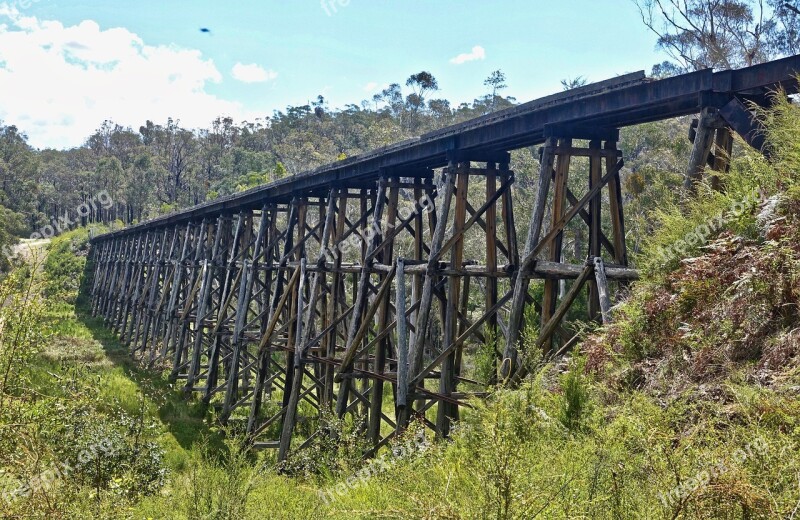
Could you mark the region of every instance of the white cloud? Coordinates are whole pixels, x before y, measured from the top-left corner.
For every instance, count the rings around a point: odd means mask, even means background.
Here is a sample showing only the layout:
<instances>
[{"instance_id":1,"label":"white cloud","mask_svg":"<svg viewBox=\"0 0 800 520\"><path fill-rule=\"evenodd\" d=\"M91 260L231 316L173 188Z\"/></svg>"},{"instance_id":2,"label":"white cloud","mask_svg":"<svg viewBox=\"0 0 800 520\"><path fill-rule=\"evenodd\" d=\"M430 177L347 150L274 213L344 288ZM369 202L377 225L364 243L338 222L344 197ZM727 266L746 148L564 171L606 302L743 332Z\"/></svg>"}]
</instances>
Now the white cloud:
<instances>
[{"instance_id":1,"label":"white cloud","mask_svg":"<svg viewBox=\"0 0 800 520\"><path fill-rule=\"evenodd\" d=\"M363 88L363 91L367 93L378 92L383 90L389 87L389 83L368 82Z\"/></svg>"},{"instance_id":2,"label":"white cloud","mask_svg":"<svg viewBox=\"0 0 800 520\"><path fill-rule=\"evenodd\" d=\"M147 119L164 123L168 117L180 120L182 126L193 128L204 127L217 116L226 115L239 119L247 118L240 104L219 98L206 92L207 85L222 82L222 75L212 60L204 57L200 51L169 46L149 46L137 35L124 28L101 29L95 21L87 20L72 26L22 15L15 8L0 3L0 59L0 89L4 99L14 101L0 104L0 119L6 124L14 124L27 133L32 146L65 148L80 145L106 118L137 129Z\"/></svg>"},{"instance_id":3,"label":"white cloud","mask_svg":"<svg viewBox=\"0 0 800 520\"><path fill-rule=\"evenodd\" d=\"M467 62L485 59L486 55L485 49L480 46L474 46L470 53L463 53L451 59L450 62L451 63L459 65Z\"/></svg>"},{"instance_id":4,"label":"white cloud","mask_svg":"<svg viewBox=\"0 0 800 520\"><path fill-rule=\"evenodd\" d=\"M275 79L278 75L276 71L266 69L255 63L249 64L236 63L232 70L232 75L237 80L246 83L261 83L270 81Z\"/></svg>"}]
</instances>

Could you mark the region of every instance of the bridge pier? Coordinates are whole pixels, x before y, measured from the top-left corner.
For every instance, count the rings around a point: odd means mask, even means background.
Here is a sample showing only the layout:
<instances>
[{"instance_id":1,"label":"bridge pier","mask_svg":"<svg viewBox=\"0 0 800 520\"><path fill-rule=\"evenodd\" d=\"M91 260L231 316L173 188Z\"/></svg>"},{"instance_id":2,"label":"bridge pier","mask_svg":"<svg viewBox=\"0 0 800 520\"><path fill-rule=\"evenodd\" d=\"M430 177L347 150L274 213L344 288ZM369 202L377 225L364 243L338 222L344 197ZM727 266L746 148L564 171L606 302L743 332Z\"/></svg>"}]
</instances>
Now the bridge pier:
<instances>
[{"instance_id":1,"label":"bridge pier","mask_svg":"<svg viewBox=\"0 0 800 520\"><path fill-rule=\"evenodd\" d=\"M653 82L636 73L550 96L275 183L92 239L92 313L113 329L136 357L218 410L221 421L241 428L256 448L275 448L280 461L325 435L331 415L353 422L371 442L370 456L416 422L442 437L448 436L461 408L499 382L516 382L525 374L525 337L526 348L552 356L566 351L575 339L562 323L568 311L584 294L590 319L609 321L609 282L623 285L638 276L627 264L617 127L696 113L699 107L710 107L698 127L688 177L695 180L706 163L721 171L727 168L733 130L759 149L764 140L744 100L763 100L778 86L796 93L800 56L738 71L703 71ZM523 209L529 224L524 244L518 244L516 214L521 210L509 151L542 144L534 207ZM580 247L581 263L565 263L565 235L580 229Z\"/></svg>"},{"instance_id":2,"label":"bridge pier","mask_svg":"<svg viewBox=\"0 0 800 520\"><path fill-rule=\"evenodd\" d=\"M696 185L700 180L704 171L707 167L716 172L724 172L728 170L732 151L733 140L731 128L720 114L719 110L713 107L707 107L702 110L699 118L694 120L690 128L689 138L693 145L691 154L684 181L684 186L688 192L694 192ZM711 186L715 189L721 189L719 177L713 174L710 179Z\"/></svg>"},{"instance_id":3,"label":"bridge pier","mask_svg":"<svg viewBox=\"0 0 800 520\"><path fill-rule=\"evenodd\" d=\"M586 266L573 285L588 285L587 303L589 319L599 321L601 311L597 277L591 275L594 271L594 260L606 254L610 261L605 263L620 268L626 268L628 264L625 237L622 196L619 175L623 162L616 146L619 134L617 129L568 127L547 129L548 136L540 152L539 186L522 259L514 275L514 287L501 376L508 378L525 370L524 361L519 357L520 334L524 329L523 313L529 299L528 282L540 259L540 255L546 254L546 260L557 269L562 260L564 230L578 215L588 228L588 246L586 250ZM533 303L540 316L540 328L533 349L542 348L546 357L553 352L553 335L559 335L560 323L572 303L578 296L580 287L570 291L558 302L559 281L565 278L558 275L545 278L541 307ZM588 165L582 172L588 179L588 191L579 200L568 184L574 158L588 158ZM607 187L609 203L607 213L602 212L602 190ZM549 220L544 217L549 202L552 212ZM607 215L608 230L603 230L604 214ZM574 144L575 140L588 141L588 146ZM564 343L569 339L562 337Z\"/></svg>"},{"instance_id":4,"label":"bridge pier","mask_svg":"<svg viewBox=\"0 0 800 520\"><path fill-rule=\"evenodd\" d=\"M511 275L519 264L512 194L514 177L508 153L470 155L454 151L437 184L433 170L384 170L372 187L333 186L311 196L170 227L154 232L101 243L93 252L96 259L93 309L114 323L134 354L151 367L169 370L172 381L182 380L185 393L197 393L204 402L219 408L221 422L240 421L255 446L277 448L280 461L312 441L330 413L357 416L375 452L417 420L445 438L469 397L483 395L486 384L496 384L504 331L510 330L504 314L515 293ZM596 178L601 159L619 155L610 140L602 150L594 140L588 148L575 148L568 139L551 139L542 156L557 161L551 174L560 203L553 206L555 227L544 236L547 244L559 242L570 215L565 201L577 202L567 184L570 156L590 156ZM582 267L561 264L558 248L549 250L549 263L542 269L531 263L521 279L544 278L545 300L536 310L551 309L543 321L547 325L557 314L557 279L580 277ZM465 366L465 349L488 352L489 373L479 382L473 368ZM601 230L597 230L588 247L601 243L614 250ZM588 223L598 211L582 209L591 199L583 198L580 214ZM619 255L610 257L611 266L624 265L624 240ZM612 278L634 276L631 272L617 269Z\"/></svg>"}]
</instances>

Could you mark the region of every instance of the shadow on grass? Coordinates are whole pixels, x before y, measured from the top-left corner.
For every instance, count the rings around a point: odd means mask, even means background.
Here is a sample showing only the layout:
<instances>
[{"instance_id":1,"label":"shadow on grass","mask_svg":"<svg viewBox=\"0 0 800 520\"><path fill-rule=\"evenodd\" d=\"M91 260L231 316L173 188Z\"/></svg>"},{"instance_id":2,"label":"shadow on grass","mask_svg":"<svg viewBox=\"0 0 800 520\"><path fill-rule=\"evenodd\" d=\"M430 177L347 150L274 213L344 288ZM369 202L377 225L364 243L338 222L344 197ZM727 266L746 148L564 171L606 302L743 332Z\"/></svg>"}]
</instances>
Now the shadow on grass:
<instances>
[{"instance_id":1,"label":"shadow on grass","mask_svg":"<svg viewBox=\"0 0 800 520\"><path fill-rule=\"evenodd\" d=\"M222 433L218 430L214 430L206 419L207 415L207 407L202 402L185 398L182 393L167 381L163 374L140 366L130 355L126 347L120 343L112 331L105 327L102 318L92 317L91 312L85 300L81 299L75 306L76 317L90 331L92 338L100 344L112 364L122 369L125 375L136 384L142 394L158 407L158 416L183 449L190 450L196 446L205 445L211 452L226 451Z\"/></svg>"}]
</instances>

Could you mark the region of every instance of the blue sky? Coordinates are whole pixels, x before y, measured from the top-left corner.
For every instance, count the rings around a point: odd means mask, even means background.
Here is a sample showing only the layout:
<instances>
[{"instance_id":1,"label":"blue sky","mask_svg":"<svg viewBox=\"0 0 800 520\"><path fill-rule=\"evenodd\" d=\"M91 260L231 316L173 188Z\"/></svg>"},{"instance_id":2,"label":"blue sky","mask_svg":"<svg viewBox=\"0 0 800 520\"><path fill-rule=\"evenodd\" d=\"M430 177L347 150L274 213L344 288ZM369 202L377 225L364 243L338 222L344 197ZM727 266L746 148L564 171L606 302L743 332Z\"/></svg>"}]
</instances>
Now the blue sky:
<instances>
[{"instance_id":1,"label":"blue sky","mask_svg":"<svg viewBox=\"0 0 800 520\"><path fill-rule=\"evenodd\" d=\"M34 146L75 147L106 118L137 128L146 118L161 122L171 115L190 127L206 126L217 113L248 121L271 115L273 110L305 103L322 93L333 108L367 99L390 82L403 83L409 75L427 69L438 79L441 90L437 95L458 104L486 94L483 80L496 68L505 71L509 88L502 93L524 101L560 90L560 79L582 75L594 81L649 67L665 58L654 47L654 37L643 26L632 0L564 0L560 2L531 0L312 0L172 1L0 0L0 119L25 131Z\"/></svg>"}]
</instances>

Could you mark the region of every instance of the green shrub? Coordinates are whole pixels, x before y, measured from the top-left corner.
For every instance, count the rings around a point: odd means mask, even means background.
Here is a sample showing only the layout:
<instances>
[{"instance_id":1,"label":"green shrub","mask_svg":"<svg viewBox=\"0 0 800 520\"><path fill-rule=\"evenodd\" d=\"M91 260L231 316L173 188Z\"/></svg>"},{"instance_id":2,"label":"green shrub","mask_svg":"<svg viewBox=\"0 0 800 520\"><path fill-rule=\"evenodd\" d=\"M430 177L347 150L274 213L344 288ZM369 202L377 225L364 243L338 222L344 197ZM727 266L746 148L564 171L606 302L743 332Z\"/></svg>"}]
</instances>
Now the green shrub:
<instances>
[{"instance_id":1,"label":"green shrub","mask_svg":"<svg viewBox=\"0 0 800 520\"><path fill-rule=\"evenodd\" d=\"M87 229L77 229L54 238L48 247L48 251L44 266L45 278L45 295L53 301L59 301L73 304L77 300L84 275L86 262L89 250Z\"/></svg>"},{"instance_id":2,"label":"green shrub","mask_svg":"<svg viewBox=\"0 0 800 520\"><path fill-rule=\"evenodd\" d=\"M585 369L585 360L575 356L571 361L569 370L561 376L560 385L563 401L558 418L566 428L571 431L581 430L585 423L585 419L589 411L590 403L590 396L587 379L584 373Z\"/></svg>"}]
</instances>

